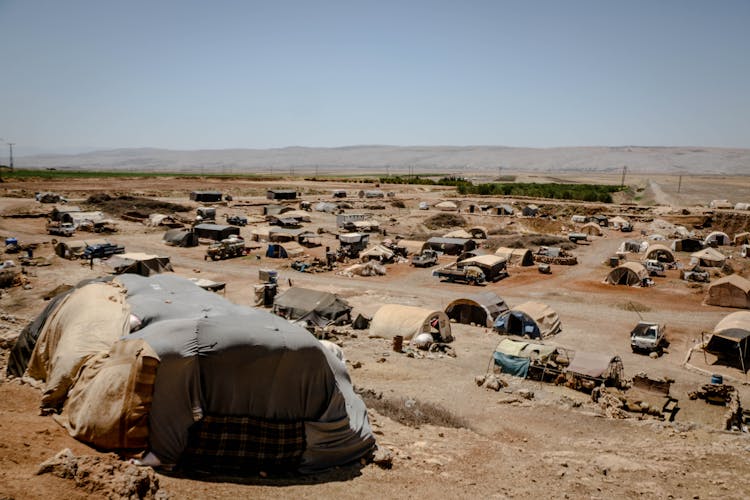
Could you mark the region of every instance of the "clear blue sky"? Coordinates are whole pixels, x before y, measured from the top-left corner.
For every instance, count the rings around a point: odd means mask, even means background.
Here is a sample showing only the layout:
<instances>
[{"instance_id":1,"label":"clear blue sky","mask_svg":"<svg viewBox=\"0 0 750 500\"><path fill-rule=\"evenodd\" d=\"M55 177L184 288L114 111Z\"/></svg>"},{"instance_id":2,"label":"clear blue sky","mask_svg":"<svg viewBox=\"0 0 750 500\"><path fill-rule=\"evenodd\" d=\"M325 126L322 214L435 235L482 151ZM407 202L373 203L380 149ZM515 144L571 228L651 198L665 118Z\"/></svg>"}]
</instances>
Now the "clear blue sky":
<instances>
[{"instance_id":1,"label":"clear blue sky","mask_svg":"<svg viewBox=\"0 0 750 500\"><path fill-rule=\"evenodd\" d=\"M197 149L376 144L407 145L498 145L539 147L605 145L675 145L750 147L750 1L628 0L550 1L355 1L118 1L0 0L0 45L3 59L0 81L0 138L17 143L17 154L129 147Z\"/></svg>"}]
</instances>

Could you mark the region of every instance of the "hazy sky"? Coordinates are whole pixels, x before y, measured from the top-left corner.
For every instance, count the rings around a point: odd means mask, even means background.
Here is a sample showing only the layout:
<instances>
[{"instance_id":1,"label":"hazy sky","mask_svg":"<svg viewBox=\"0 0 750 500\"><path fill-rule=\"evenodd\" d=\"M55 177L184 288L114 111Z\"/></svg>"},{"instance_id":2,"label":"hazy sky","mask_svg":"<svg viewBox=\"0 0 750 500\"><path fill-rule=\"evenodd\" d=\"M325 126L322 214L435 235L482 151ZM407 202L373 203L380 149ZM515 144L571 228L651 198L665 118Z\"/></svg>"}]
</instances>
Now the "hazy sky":
<instances>
[{"instance_id":1,"label":"hazy sky","mask_svg":"<svg viewBox=\"0 0 750 500\"><path fill-rule=\"evenodd\" d=\"M18 155L47 151L65 152L104 148L151 147L182 149L247 148L373 144L410 145L496 145L541 147L601 145L676 145L750 147L750 0L435 1L164 1L70 1L0 0L0 138L15 142Z\"/></svg>"}]
</instances>

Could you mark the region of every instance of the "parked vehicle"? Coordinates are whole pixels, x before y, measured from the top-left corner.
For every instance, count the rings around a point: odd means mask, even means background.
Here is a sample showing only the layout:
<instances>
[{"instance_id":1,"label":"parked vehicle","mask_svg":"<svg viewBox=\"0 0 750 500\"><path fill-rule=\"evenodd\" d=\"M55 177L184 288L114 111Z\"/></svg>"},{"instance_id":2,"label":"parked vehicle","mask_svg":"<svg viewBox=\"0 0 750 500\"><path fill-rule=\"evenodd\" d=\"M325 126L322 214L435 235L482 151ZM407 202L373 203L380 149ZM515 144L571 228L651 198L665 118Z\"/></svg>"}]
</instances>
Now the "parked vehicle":
<instances>
[{"instance_id":1,"label":"parked vehicle","mask_svg":"<svg viewBox=\"0 0 750 500\"><path fill-rule=\"evenodd\" d=\"M436 251L428 249L424 249L420 255L416 255L412 257L411 264L415 267L430 267L437 264L438 260L438 254Z\"/></svg>"},{"instance_id":2,"label":"parked vehicle","mask_svg":"<svg viewBox=\"0 0 750 500\"><path fill-rule=\"evenodd\" d=\"M450 265L433 271L433 275L451 282L461 282L473 285L477 285L482 284L486 281L484 273L478 266L471 266L459 267L455 264Z\"/></svg>"},{"instance_id":3,"label":"parked vehicle","mask_svg":"<svg viewBox=\"0 0 750 500\"><path fill-rule=\"evenodd\" d=\"M215 221L216 217L216 209L211 207L199 207L196 211L196 221L202 222Z\"/></svg>"},{"instance_id":4,"label":"parked vehicle","mask_svg":"<svg viewBox=\"0 0 750 500\"><path fill-rule=\"evenodd\" d=\"M654 276L665 277L665 264L654 259L646 259L643 263L650 276Z\"/></svg>"},{"instance_id":5,"label":"parked vehicle","mask_svg":"<svg viewBox=\"0 0 750 500\"><path fill-rule=\"evenodd\" d=\"M226 220L228 224L238 226L242 226L242 227L246 226L248 222L247 218L243 216L234 215L232 216L228 216L227 215Z\"/></svg>"},{"instance_id":6,"label":"parked vehicle","mask_svg":"<svg viewBox=\"0 0 750 500\"><path fill-rule=\"evenodd\" d=\"M75 233L75 227L73 223L51 222L47 224L47 230L50 235L55 235L68 237L71 236Z\"/></svg>"},{"instance_id":7,"label":"parked vehicle","mask_svg":"<svg viewBox=\"0 0 750 500\"><path fill-rule=\"evenodd\" d=\"M87 246L83 254L83 259L102 258L108 257L115 254L121 254L125 252L125 248L124 246L107 243L100 243L102 244L91 245Z\"/></svg>"},{"instance_id":8,"label":"parked vehicle","mask_svg":"<svg viewBox=\"0 0 750 500\"><path fill-rule=\"evenodd\" d=\"M246 255L245 240L238 237L234 237L221 240L208 246L204 260L210 258L215 261Z\"/></svg>"},{"instance_id":9,"label":"parked vehicle","mask_svg":"<svg viewBox=\"0 0 750 500\"><path fill-rule=\"evenodd\" d=\"M632 232L633 230L633 225L629 223L625 223L627 224L622 224L620 227L620 231L623 232Z\"/></svg>"},{"instance_id":10,"label":"parked vehicle","mask_svg":"<svg viewBox=\"0 0 750 500\"><path fill-rule=\"evenodd\" d=\"M653 352L661 352L666 343L665 333L666 327L658 323L650 322L640 321L631 332L631 348L633 352L644 352L648 353Z\"/></svg>"},{"instance_id":11,"label":"parked vehicle","mask_svg":"<svg viewBox=\"0 0 750 500\"><path fill-rule=\"evenodd\" d=\"M580 241L586 241L589 239L588 238L587 234L583 233L568 233L568 238L571 242L576 243Z\"/></svg>"}]
</instances>

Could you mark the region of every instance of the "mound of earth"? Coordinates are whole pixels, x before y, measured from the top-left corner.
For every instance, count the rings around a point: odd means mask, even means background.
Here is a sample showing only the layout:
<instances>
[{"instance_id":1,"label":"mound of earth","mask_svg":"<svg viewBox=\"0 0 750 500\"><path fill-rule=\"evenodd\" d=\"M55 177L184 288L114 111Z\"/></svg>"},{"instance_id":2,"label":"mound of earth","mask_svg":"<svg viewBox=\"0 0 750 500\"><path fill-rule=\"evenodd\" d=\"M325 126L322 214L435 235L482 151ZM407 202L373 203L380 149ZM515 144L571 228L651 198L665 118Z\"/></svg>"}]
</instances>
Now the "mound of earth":
<instances>
[{"instance_id":1,"label":"mound of earth","mask_svg":"<svg viewBox=\"0 0 750 500\"><path fill-rule=\"evenodd\" d=\"M134 211L147 214L169 212L186 212L192 209L188 206L149 198L124 195L113 197L105 193L98 193L90 196L85 202L89 205L95 206L97 209L116 216L120 216L125 213Z\"/></svg>"}]
</instances>

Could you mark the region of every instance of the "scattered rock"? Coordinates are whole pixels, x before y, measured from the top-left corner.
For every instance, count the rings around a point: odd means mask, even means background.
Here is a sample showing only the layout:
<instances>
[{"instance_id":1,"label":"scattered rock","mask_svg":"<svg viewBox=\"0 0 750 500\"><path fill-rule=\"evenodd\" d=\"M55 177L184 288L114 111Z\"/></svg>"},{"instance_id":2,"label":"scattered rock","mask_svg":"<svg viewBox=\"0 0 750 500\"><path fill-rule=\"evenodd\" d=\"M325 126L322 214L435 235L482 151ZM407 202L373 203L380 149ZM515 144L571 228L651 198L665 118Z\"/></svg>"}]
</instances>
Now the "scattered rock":
<instances>
[{"instance_id":1,"label":"scattered rock","mask_svg":"<svg viewBox=\"0 0 750 500\"><path fill-rule=\"evenodd\" d=\"M391 469L393 461L393 455L390 450L386 448L378 445L373 454L372 461L375 464L384 469Z\"/></svg>"},{"instance_id":2,"label":"scattered rock","mask_svg":"<svg viewBox=\"0 0 750 500\"><path fill-rule=\"evenodd\" d=\"M529 400L534 398L534 392L527 389L519 389L516 393L523 398Z\"/></svg>"},{"instance_id":3,"label":"scattered rock","mask_svg":"<svg viewBox=\"0 0 750 500\"><path fill-rule=\"evenodd\" d=\"M362 363L358 361L355 361L354 363L353 361L351 365L353 369L358 369L362 367Z\"/></svg>"}]
</instances>

